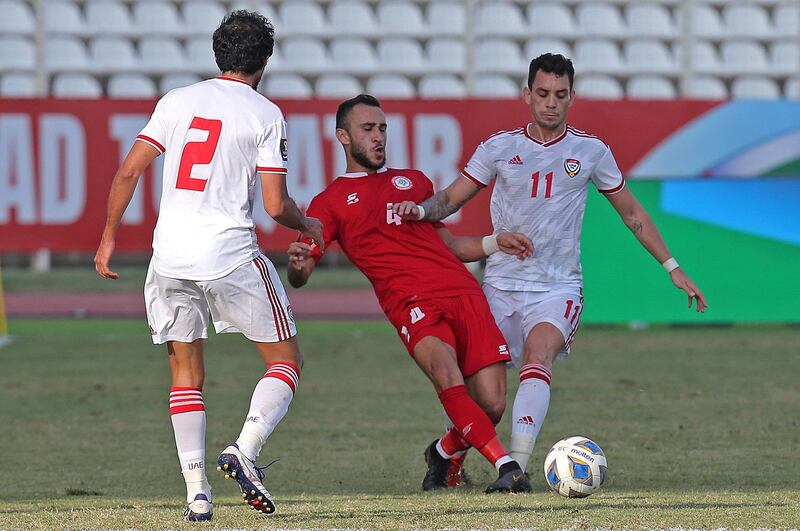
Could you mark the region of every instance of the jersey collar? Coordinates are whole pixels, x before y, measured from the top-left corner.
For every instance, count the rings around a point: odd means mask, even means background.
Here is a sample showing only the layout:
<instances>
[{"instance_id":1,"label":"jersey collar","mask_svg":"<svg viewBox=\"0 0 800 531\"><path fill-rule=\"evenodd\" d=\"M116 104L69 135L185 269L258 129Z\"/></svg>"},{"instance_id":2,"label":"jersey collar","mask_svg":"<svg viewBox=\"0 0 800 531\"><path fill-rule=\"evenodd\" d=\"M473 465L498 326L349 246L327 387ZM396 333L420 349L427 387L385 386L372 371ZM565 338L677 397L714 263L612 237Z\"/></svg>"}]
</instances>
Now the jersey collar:
<instances>
[{"instance_id":1,"label":"jersey collar","mask_svg":"<svg viewBox=\"0 0 800 531\"><path fill-rule=\"evenodd\" d=\"M245 85L251 88L253 87L250 85L245 81L240 79L227 76L217 76L216 79L220 80L237 82Z\"/></svg>"},{"instance_id":2,"label":"jersey collar","mask_svg":"<svg viewBox=\"0 0 800 531\"><path fill-rule=\"evenodd\" d=\"M341 177L350 178L354 178L365 177L369 175L371 175L366 172L351 172L349 173L345 173L339 176ZM379 169L378 169L376 173L382 173L387 171L387 167L383 167Z\"/></svg>"},{"instance_id":3,"label":"jersey collar","mask_svg":"<svg viewBox=\"0 0 800 531\"><path fill-rule=\"evenodd\" d=\"M530 123L524 127L524 133L526 137L535 143L544 147L548 147L552 145L557 143L565 138L567 133L567 123L564 124L564 131L557 137L551 140L546 142L542 142L534 138L530 135L529 130Z\"/></svg>"}]
</instances>

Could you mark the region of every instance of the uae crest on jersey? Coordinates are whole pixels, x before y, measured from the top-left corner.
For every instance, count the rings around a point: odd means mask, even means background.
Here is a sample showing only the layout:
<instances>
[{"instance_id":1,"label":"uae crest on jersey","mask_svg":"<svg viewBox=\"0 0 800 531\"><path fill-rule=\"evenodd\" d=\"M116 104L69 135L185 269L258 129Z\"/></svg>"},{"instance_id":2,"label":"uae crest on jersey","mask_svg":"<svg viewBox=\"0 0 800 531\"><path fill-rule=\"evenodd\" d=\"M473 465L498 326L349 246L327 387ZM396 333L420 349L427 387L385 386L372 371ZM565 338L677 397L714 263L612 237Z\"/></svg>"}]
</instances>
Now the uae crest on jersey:
<instances>
[{"instance_id":1,"label":"uae crest on jersey","mask_svg":"<svg viewBox=\"0 0 800 531\"><path fill-rule=\"evenodd\" d=\"M565 160L564 165L565 170L569 177L573 177L578 174L581 168L581 164L579 160L570 158Z\"/></svg>"},{"instance_id":2,"label":"uae crest on jersey","mask_svg":"<svg viewBox=\"0 0 800 531\"><path fill-rule=\"evenodd\" d=\"M413 185L412 181L408 178L404 176L394 176L391 181L395 188L399 190L407 190L412 189Z\"/></svg>"}]
</instances>

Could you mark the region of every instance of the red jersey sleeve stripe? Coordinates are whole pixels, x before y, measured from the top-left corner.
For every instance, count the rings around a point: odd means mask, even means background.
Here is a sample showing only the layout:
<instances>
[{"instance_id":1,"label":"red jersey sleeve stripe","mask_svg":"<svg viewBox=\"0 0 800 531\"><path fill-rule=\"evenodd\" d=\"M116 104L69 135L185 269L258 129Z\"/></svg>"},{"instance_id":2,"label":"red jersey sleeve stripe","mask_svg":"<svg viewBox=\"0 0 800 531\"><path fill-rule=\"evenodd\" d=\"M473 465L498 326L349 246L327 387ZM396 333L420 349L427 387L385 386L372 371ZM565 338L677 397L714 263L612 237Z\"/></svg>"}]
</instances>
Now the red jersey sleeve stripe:
<instances>
[{"instance_id":1,"label":"red jersey sleeve stripe","mask_svg":"<svg viewBox=\"0 0 800 531\"><path fill-rule=\"evenodd\" d=\"M257 172L272 173L286 173L288 172L287 168L273 167L263 167L257 166Z\"/></svg>"},{"instance_id":2,"label":"red jersey sleeve stripe","mask_svg":"<svg viewBox=\"0 0 800 531\"><path fill-rule=\"evenodd\" d=\"M480 187L484 189L487 185L482 182L473 176L471 175L465 169L461 171L462 175L470 180Z\"/></svg>"},{"instance_id":3,"label":"red jersey sleeve stripe","mask_svg":"<svg viewBox=\"0 0 800 531\"><path fill-rule=\"evenodd\" d=\"M136 140L140 140L145 142L151 145L162 153L162 154L166 152L165 147L155 140L145 135L139 135L136 138Z\"/></svg>"},{"instance_id":4,"label":"red jersey sleeve stripe","mask_svg":"<svg viewBox=\"0 0 800 531\"><path fill-rule=\"evenodd\" d=\"M625 181L623 177L622 182L617 186L611 189L603 190L598 190L600 193L608 195L611 194L618 192L623 189L625 185Z\"/></svg>"}]
</instances>

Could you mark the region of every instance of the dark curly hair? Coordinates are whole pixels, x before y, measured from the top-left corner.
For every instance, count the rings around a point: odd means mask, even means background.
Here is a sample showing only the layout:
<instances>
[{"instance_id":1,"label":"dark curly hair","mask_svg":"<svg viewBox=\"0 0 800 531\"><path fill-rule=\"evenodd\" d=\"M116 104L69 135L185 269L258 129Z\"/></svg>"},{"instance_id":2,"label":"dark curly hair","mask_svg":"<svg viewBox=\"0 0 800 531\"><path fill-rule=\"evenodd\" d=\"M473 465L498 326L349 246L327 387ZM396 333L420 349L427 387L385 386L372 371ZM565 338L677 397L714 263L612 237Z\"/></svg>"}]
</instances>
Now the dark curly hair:
<instances>
[{"instance_id":1,"label":"dark curly hair","mask_svg":"<svg viewBox=\"0 0 800 531\"><path fill-rule=\"evenodd\" d=\"M571 60L560 54L545 53L532 60L529 67L529 72L527 84L529 89L532 89L532 85L537 71L541 71L559 76L567 75L569 80L570 89L572 88L574 80L574 68Z\"/></svg>"},{"instance_id":2,"label":"dark curly hair","mask_svg":"<svg viewBox=\"0 0 800 531\"><path fill-rule=\"evenodd\" d=\"M263 67L267 59L272 55L274 46L274 28L269 20L261 14L244 10L237 10L227 15L213 34L213 48L216 64L222 72L235 72L251 75Z\"/></svg>"}]
</instances>

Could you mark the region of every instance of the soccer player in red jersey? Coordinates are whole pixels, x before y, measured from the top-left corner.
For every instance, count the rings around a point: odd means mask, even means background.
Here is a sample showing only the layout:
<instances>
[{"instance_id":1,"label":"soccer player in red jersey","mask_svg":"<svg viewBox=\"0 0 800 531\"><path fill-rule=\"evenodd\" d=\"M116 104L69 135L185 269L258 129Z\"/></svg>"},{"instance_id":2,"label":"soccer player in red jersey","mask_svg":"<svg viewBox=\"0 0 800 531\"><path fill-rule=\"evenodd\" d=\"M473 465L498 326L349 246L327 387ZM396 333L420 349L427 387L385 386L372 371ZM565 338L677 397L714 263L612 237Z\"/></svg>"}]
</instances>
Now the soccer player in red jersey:
<instances>
[{"instance_id":1,"label":"soccer player in red jersey","mask_svg":"<svg viewBox=\"0 0 800 531\"><path fill-rule=\"evenodd\" d=\"M531 241L517 233L503 232L487 241L477 237L455 237L441 224L405 222L392 210L393 204L404 201L421 201L433 193L432 182L419 170L385 168L386 118L375 97L363 94L342 103L337 111L336 134L346 153L347 171L313 199L307 213L323 222L325 247L335 239L348 257L370 280L383 310L400 335L413 359L431 381L445 410L454 427L427 447L425 457L428 467L422 490L446 488L449 459L473 446L498 470L499 478L487 487L486 492L530 492L531 486L520 465L510 457L498 439L494 427L504 413L506 392L505 367L510 359L506 342L495 323L486 300L477 281L461 262L479 260L498 249L525 259L532 251ZM306 283L321 256L319 248L306 239L290 244L288 277L291 285L298 288Z\"/></svg>"}]
</instances>

